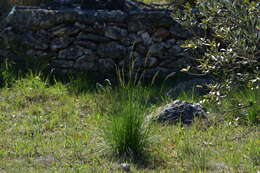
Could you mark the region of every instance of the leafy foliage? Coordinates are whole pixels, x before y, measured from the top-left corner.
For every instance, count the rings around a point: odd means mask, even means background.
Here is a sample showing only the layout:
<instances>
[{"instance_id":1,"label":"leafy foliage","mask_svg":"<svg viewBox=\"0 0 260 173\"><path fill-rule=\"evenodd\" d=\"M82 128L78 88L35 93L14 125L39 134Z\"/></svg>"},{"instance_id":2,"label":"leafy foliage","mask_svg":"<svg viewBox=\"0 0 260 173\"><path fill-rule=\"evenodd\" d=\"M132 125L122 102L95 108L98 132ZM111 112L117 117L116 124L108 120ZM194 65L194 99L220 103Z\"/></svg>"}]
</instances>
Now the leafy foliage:
<instances>
[{"instance_id":1,"label":"leafy foliage","mask_svg":"<svg viewBox=\"0 0 260 173\"><path fill-rule=\"evenodd\" d=\"M203 55L199 54L199 64L195 69L207 75L212 75L215 79L221 83L222 85L212 86L213 91L211 94L215 96L220 96L218 91L223 88L225 92L230 90L235 86L244 86L250 88L258 88L260 83L260 43L260 29L259 4L253 1L251 2L247 0L228 1L224 0L198 0L195 8L191 8L187 3L184 13L177 15L182 23L188 26L192 25L191 30L195 36L193 40L186 44L187 47L191 47L197 50L203 48Z\"/></svg>"}]
</instances>

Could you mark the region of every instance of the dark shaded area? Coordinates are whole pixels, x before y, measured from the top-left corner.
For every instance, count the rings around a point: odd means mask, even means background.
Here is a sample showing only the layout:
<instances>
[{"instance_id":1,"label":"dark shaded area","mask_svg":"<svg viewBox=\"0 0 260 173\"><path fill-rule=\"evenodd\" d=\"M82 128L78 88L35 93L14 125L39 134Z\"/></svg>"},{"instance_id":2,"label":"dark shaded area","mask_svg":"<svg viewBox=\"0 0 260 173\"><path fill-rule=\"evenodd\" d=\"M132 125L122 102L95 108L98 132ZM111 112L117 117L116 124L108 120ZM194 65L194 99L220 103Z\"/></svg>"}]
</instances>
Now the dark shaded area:
<instances>
[{"instance_id":1,"label":"dark shaded area","mask_svg":"<svg viewBox=\"0 0 260 173\"><path fill-rule=\"evenodd\" d=\"M91 9L96 10L100 9L117 10L124 10L126 6L125 1L126 0L81 0L81 8L84 9Z\"/></svg>"},{"instance_id":2,"label":"dark shaded area","mask_svg":"<svg viewBox=\"0 0 260 173\"><path fill-rule=\"evenodd\" d=\"M7 6L7 0L0 0L0 23L4 15L6 15L6 14L10 8L8 4Z\"/></svg>"},{"instance_id":3,"label":"dark shaded area","mask_svg":"<svg viewBox=\"0 0 260 173\"><path fill-rule=\"evenodd\" d=\"M44 8L44 7L53 9L68 8L76 8L80 7L81 9L92 10L121 10L123 11L127 9L126 6L126 0L53 0L46 3L41 4L42 7Z\"/></svg>"}]
</instances>

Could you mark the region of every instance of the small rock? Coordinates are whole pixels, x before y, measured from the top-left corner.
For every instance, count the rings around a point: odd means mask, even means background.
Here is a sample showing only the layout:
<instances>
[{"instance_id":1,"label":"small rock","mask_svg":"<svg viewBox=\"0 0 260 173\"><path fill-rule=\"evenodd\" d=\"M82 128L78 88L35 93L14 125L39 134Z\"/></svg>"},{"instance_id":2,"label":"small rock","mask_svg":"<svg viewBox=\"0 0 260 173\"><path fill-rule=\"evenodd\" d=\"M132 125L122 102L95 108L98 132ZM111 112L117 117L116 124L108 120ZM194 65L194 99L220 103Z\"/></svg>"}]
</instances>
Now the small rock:
<instances>
[{"instance_id":1,"label":"small rock","mask_svg":"<svg viewBox=\"0 0 260 173\"><path fill-rule=\"evenodd\" d=\"M128 47L133 46L134 42L133 42L127 37L123 38L121 40L122 45Z\"/></svg>"},{"instance_id":2,"label":"small rock","mask_svg":"<svg viewBox=\"0 0 260 173\"><path fill-rule=\"evenodd\" d=\"M75 27L81 31L86 32L92 32L92 33L96 32L94 28L92 27L94 26L87 25L77 22L75 23Z\"/></svg>"},{"instance_id":3,"label":"small rock","mask_svg":"<svg viewBox=\"0 0 260 173\"><path fill-rule=\"evenodd\" d=\"M111 40L106 37L94 34L88 34L80 33L77 38L77 39L82 40L87 40L97 42L107 42Z\"/></svg>"},{"instance_id":4,"label":"small rock","mask_svg":"<svg viewBox=\"0 0 260 173\"><path fill-rule=\"evenodd\" d=\"M70 59L74 60L83 55L85 51L82 47L76 46L72 46L74 47L70 47L66 49L59 51L59 53L58 58L61 59Z\"/></svg>"},{"instance_id":5,"label":"small rock","mask_svg":"<svg viewBox=\"0 0 260 173\"><path fill-rule=\"evenodd\" d=\"M148 57L144 58L139 56L136 60L136 66L139 67L145 67L150 68L155 66L159 63L158 62L157 58L153 57Z\"/></svg>"},{"instance_id":6,"label":"small rock","mask_svg":"<svg viewBox=\"0 0 260 173\"><path fill-rule=\"evenodd\" d=\"M131 172L130 167L131 166L127 163L120 163L117 167L117 169L120 169L126 172Z\"/></svg>"},{"instance_id":7,"label":"small rock","mask_svg":"<svg viewBox=\"0 0 260 173\"><path fill-rule=\"evenodd\" d=\"M136 48L136 50L140 55L145 56L146 56L148 51L146 47L142 44L137 44L135 50Z\"/></svg>"},{"instance_id":8,"label":"small rock","mask_svg":"<svg viewBox=\"0 0 260 173\"><path fill-rule=\"evenodd\" d=\"M125 22L126 19L127 21L127 14L124 12L120 10L99 10L95 11L94 17L95 16L96 16L96 20L101 21L99 22L114 23L121 23Z\"/></svg>"},{"instance_id":9,"label":"small rock","mask_svg":"<svg viewBox=\"0 0 260 173\"><path fill-rule=\"evenodd\" d=\"M51 63L54 67L65 68L71 68L73 66L74 62L75 61L61 60L55 60Z\"/></svg>"},{"instance_id":10,"label":"small rock","mask_svg":"<svg viewBox=\"0 0 260 173\"><path fill-rule=\"evenodd\" d=\"M81 60L76 61L75 66L74 64L74 69L78 70L89 71L96 71L98 70L98 66L96 62L91 62L93 61L89 62L91 61L86 61L81 59Z\"/></svg>"},{"instance_id":11,"label":"small rock","mask_svg":"<svg viewBox=\"0 0 260 173\"><path fill-rule=\"evenodd\" d=\"M171 57L171 59L166 59L159 64L160 67L162 67L174 69L176 70L176 61L175 63L176 59L177 58Z\"/></svg>"},{"instance_id":12,"label":"small rock","mask_svg":"<svg viewBox=\"0 0 260 173\"><path fill-rule=\"evenodd\" d=\"M163 59L163 61L158 65L161 67L168 68L175 71L179 71L183 68L192 63L190 57L186 56L176 56L172 55L171 58L167 59Z\"/></svg>"},{"instance_id":13,"label":"small rock","mask_svg":"<svg viewBox=\"0 0 260 173\"><path fill-rule=\"evenodd\" d=\"M23 37L23 44L29 47L33 48L37 50L44 50L48 49L49 40L39 34L34 34L31 32L27 32Z\"/></svg>"},{"instance_id":14,"label":"small rock","mask_svg":"<svg viewBox=\"0 0 260 173\"><path fill-rule=\"evenodd\" d=\"M145 63L145 67L152 68L150 67L155 67L158 63L158 62L157 58L153 57L148 57L146 62Z\"/></svg>"},{"instance_id":15,"label":"small rock","mask_svg":"<svg viewBox=\"0 0 260 173\"><path fill-rule=\"evenodd\" d=\"M109 27L107 27L105 32L105 36L112 39L117 40L121 40L126 37L128 33L127 30L117 27L113 26Z\"/></svg>"},{"instance_id":16,"label":"small rock","mask_svg":"<svg viewBox=\"0 0 260 173\"><path fill-rule=\"evenodd\" d=\"M144 32L146 33L142 33L141 36L141 37L145 46L146 44L148 46L152 44L152 39L149 34L150 33Z\"/></svg>"},{"instance_id":17,"label":"small rock","mask_svg":"<svg viewBox=\"0 0 260 173\"><path fill-rule=\"evenodd\" d=\"M79 31L79 30L72 27L68 27L65 26L58 28L52 30L51 32L51 36L53 37L57 37L66 36L64 35L69 36L74 35L78 33Z\"/></svg>"},{"instance_id":18,"label":"small rock","mask_svg":"<svg viewBox=\"0 0 260 173\"><path fill-rule=\"evenodd\" d=\"M35 44L33 47L37 50L47 50L48 48L48 44L47 44L43 42L42 42L38 44Z\"/></svg>"},{"instance_id":19,"label":"small rock","mask_svg":"<svg viewBox=\"0 0 260 173\"><path fill-rule=\"evenodd\" d=\"M83 47L83 50L84 54L92 56L91 55L95 56L93 55L95 55L91 49L84 49ZM81 47L80 46L80 48L81 48Z\"/></svg>"},{"instance_id":20,"label":"small rock","mask_svg":"<svg viewBox=\"0 0 260 173\"><path fill-rule=\"evenodd\" d=\"M135 34L131 33L133 34L129 34L129 36L128 36L131 42L137 44L142 42L142 39Z\"/></svg>"},{"instance_id":21,"label":"small rock","mask_svg":"<svg viewBox=\"0 0 260 173\"><path fill-rule=\"evenodd\" d=\"M172 46L169 50L169 53L173 55L177 55L182 52L183 52L183 49L177 45Z\"/></svg>"},{"instance_id":22,"label":"small rock","mask_svg":"<svg viewBox=\"0 0 260 173\"><path fill-rule=\"evenodd\" d=\"M101 57L108 58L116 59L118 58L122 58L124 57L126 52L126 48L122 46L115 42L109 42L111 43L104 44L100 44L98 47L98 52L97 52Z\"/></svg>"},{"instance_id":23,"label":"small rock","mask_svg":"<svg viewBox=\"0 0 260 173\"><path fill-rule=\"evenodd\" d=\"M98 62L98 66L100 71L104 73L113 71L114 70L116 66L115 67L115 62L111 59L99 59Z\"/></svg>"},{"instance_id":24,"label":"small rock","mask_svg":"<svg viewBox=\"0 0 260 173\"><path fill-rule=\"evenodd\" d=\"M168 37L169 37L170 33L169 31L163 28L159 28L154 34L154 37L158 38L165 39Z\"/></svg>"},{"instance_id":25,"label":"small rock","mask_svg":"<svg viewBox=\"0 0 260 173\"><path fill-rule=\"evenodd\" d=\"M163 55L164 51L164 45L161 43L155 43L157 44L153 44L149 49L148 54L151 56L158 56L159 57Z\"/></svg>"},{"instance_id":26,"label":"small rock","mask_svg":"<svg viewBox=\"0 0 260 173\"><path fill-rule=\"evenodd\" d=\"M144 58L139 56L138 56L136 57L135 58L135 67L139 68L144 67Z\"/></svg>"},{"instance_id":27,"label":"small rock","mask_svg":"<svg viewBox=\"0 0 260 173\"><path fill-rule=\"evenodd\" d=\"M160 122L161 123L174 123L181 122L187 125L191 124L195 117L200 117L206 119L207 119L208 114L204 111L202 106L198 104L194 104L189 102L178 100L176 100L171 103L166 105L166 106L159 108L157 111L156 121Z\"/></svg>"},{"instance_id":28,"label":"small rock","mask_svg":"<svg viewBox=\"0 0 260 173\"><path fill-rule=\"evenodd\" d=\"M95 50L97 47L98 46L94 43L90 41L84 40L79 40L73 43L76 43L74 44L90 49Z\"/></svg>"},{"instance_id":29,"label":"small rock","mask_svg":"<svg viewBox=\"0 0 260 173\"><path fill-rule=\"evenodd\" d=\"M171 35L177 38L186 39L188 39L191 35L188 31L183 28L182 27L181 25L176 23L176 24L171 27L170 30Z\"/></svg>"},{"instance_id":30,"label":"small rock","mask_svg":"<svg viewBox=\"0 0 260 173\"><path fill-rule=\"evenodd\" d=\"M60 37L62 38L57 38L53 40L52 41L50 47L52 51L56 51L62 49L67 48L69 45L70 44L72 43L74 39L69 37Z\"/></svg>"},{"instance_id":31,"label":"small rock","mask_svg":"<svg viewBox=\"0 0 260 173\"><path fill-rule=\"evenodd\" d=\"M94 54L86 54L82 56L77 59L77 62L84 62L88 61L89 62L97 60L99 58Z\"/></svg>"},{"instance_id":32,"label":"small rock","mask_svg":"<svg viewBox=\"0 0 260 173\"><path fill-rule=\"evenodd\" d=\"M166 76L171 73L174 72L170 69L159 67L153 67L155 68L147 69L142 72L144 74L142 74L145 79L149 79L153 78L157 76L158 78L159 74L161 76Z\"/></svg>"},{"instance_id":33,"label":"small rock","mask_svg":"<svg viewBox=\"0 0 260 173\"><path fill-rule=\"evenodd\" d=\"M164 40L162 38L158 37L152 37L152 41L155 42L162 42Z\"/></svg>"},{"instance_id":34,"label":"small rock","mask_svg":"<svg viewBox=\"0 0 260 173\"><path fill-rule=\"evenodd\" d=\"M175 43L179 46L181 45L185 43L184 42L183 40L179 40Z\"/></svg>"},{"instance_id":35,"label":"small rock","mask_svg":"<svg viewBox=\"0 0 260 173\"><path fill-rule=\"evenodd\" d=\"M174 38L173 39L167 40L165 44L165 47L168 49L175 45L176 41Z\"/></svg>"},{"instance_id":36,"label":"small rock","mask_svg":"<svg viewBox=\"0 0 260 173\"><path fill-rule=\"evenodd\" d=\"M148 28L148 26L144 25L143 24L141 21L135 20L134 21L130 21L128 24L128 31L131 32L137 32L141 30L144 30Z\"/></svg>"},{"instance_id":37,"label":"small rock","mask_svg":"<svg viewBox=\"0 0 260 173\"><path fill-rule=\"evenodd\" d=\"M175 60L177 59L177 57L171 56L169 56L165 55L165 56L158 57L159 59L164 61L167 60L172 60L170 61Z\"/></svg>"},{"instance_id":38,"label":"small rock","mask_svg":"<svg viewBox=\"0 0 260 173\"><path fill-rule=\"evenodd\" d=\"M0 56L3 57L8 57L9 53L8 51L4 50L0 50ZM1 59L0 62L2 59L1 57Z\"/></svg>"}]
</instances>

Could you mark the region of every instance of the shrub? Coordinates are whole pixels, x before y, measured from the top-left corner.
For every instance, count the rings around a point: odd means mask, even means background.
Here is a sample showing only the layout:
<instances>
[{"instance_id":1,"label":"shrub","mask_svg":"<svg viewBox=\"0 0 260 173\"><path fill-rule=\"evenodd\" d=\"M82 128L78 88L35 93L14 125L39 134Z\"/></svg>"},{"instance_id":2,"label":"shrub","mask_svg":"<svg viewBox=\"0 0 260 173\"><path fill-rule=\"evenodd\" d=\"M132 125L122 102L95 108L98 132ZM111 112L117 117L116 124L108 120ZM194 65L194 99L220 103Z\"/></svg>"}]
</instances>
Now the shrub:
<instances>
[{"instance_id":1,"label":"shrub","mask_svg":"<svg viewBox=\"0 0 260 173\"><path fill-rule=\"evenodd\" d=\"M259 100L257 99L260 85L260 27L260 19L259 15L260 9L260 3L257 4L255 1L241 0L231 1L233 0L217 0L198 0L195 8L190 8L188 4L182 15L177 15L183 24L190 28L190 31L194 33L194 38L186 43L185 47L193 48L194 55L198 56L198 66L192 69L197 72L199 71L206 75L210 75L219 83L211 86L211 91L205 98L209 100L214 101L221 105L225 104L229 105L227 109L229 115L234 118L239 119L239 121L248 124L259 124ZM241 109L239 105L245 106L247 108ZM199 54L197 50L202 50ZM223 99L223 97L231 97L229 98ZM246 106L252 103L252 106Z\"/></svg>"},{"instance_id":2,"label":"shrub","mask_svg":"<svg viewBox=\"0 0 260 173\"><path fill-rule=\"evenodd\" d=\"M217 86L212 86L215 91L210 93L216 97L212 97L217 99L220 95L218 91L223 88L225 92L230 91L235 86L242 86L250 88L258 88L260 83L260 51L259 53L260 47L260 31L259 4L253 1L251 2L247 0L238 0L234 1L230 0L198 0L195 8L190 8L188 5L184 11L184 15L179 15L179 21L191 28L195 36L191 41L186 44L187 47L191 47L197 50L199 48L204 48L204 53L199 53L199 59L198 66L192 69L196 70L200 70L203 74L212 76L222 84Z\"/></svg>"},{"instance_id":3,"label":"shrub","mask_svg":"<svg viewBox=\"0 0 260 173\"><path fill-rule=\"evenodd\" d=\"M241 87L238 91L238 89L234 90L227 95L227 97L221 100L222 104L221 105L222 109L227 109L224 112L232 118L240 123L242 123L250 125L258 124L260 121L260 106L259 108L260 97L259 92L260 94L260 89L255 90L245 89L241 89Z\"/></svg>"}]
</instances>

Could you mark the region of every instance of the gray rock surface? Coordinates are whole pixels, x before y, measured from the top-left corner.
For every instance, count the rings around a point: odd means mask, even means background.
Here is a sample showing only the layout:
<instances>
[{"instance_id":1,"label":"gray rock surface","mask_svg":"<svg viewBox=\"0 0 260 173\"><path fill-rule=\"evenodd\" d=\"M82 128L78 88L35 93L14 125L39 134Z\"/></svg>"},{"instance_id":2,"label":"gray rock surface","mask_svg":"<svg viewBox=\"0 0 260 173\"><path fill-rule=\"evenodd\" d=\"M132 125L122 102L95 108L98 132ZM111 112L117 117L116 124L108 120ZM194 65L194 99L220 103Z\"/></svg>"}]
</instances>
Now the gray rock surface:
<instances>
[{"instance_id":1,"label":"gray rock surface","mask_svg":"<svg viewBox=\"0 0 260 173\"><path fill-rule=\"evenodd\" d=\"M56 38L51 41L51 45L50 46L52 51L56 51L58 50L67 48L73 41L75 39L68 37L58 37L60 38Z\"/></svg>"},{"instance_id":2,"label":"gray rock surface","mask_svg":"<svg viewBox=\"0 0 260 173\"><path fill-rule=\"evenodd\" d=\"M112 26L108 27L107 27L105 32L105 36L114 40L121 40L126 37L127 37L128 32L127 31L126 29L122 29L118 27Z\"/></svg>"},{"instance_id":3,"label":"gray rock surface","mask_svg":"<svg viewBox=\"0 0 260 173\"><path fill-rule=\"evenodd\" d=\"M97 46L96 44L90 41L84 40L77 40L75 43L75 45L78 45L85 48L93 50L93 51L96 50Z\"/></svg>"},{"instance_id":4,"label":"gray rock surface","mask_svg":"<svg viewBox=\"0 0 260 173\"><path fill-rule=\"evenodd\" d=\"M74 46L73 47L69 47L65 49L60 51L58 57L60 59L66 59L75 60L80 57L84 54L85 49L81 48L83 47Z\"/></svg>"},{"instance_id":5,"label":"gray rock surface","mask_svg":"<svg viewBox=\"0 0 260 173\"><path fill-rule=\"evenodd\" d=\"M116 10L83 10L79 8L73 8L73 5L65 5L64 8L48 8L48 3L39 7L17 7L6 17L1 21L0 32L0 51L1 55L11 59L22 59L27 60L24 55L31 57L40 62L44 62L48 69L60 70L64 72L93 71L101 75L114 72L116 66L124 67L126 72L132 57L136 58L135 69L138 73L143 74L143 78L151 78L157 74L163 78L172 72L176 72L190 63L188 56L180 45L188 36L187 31L180 26L168 13L163 11L135 10L124 11Z\"/></svg>"},{"instance_id":6,"label":"gray rock surface","mask_svg":"<svg viewBox=\"0 0 260 173\"><path fill-rule=\"evenodd\" d=\"M207 118L208 116L206 112L204 111L202 106L198 104L194 104L189 102L178 100L176 100L171 103L166 105L165 106L158 109L157 112L156 121L160 122L161 123L176 123L181 122L188 125L191 124L194 119L194 118L198 117L203 118Z\"/></svg>"},{"instance_id":7,"label":"gray rock surface","mask_svg":"<svg viewBox=\"0 0 260 173\"><path fill-rule=\"evenodd\" d=\"M80 33L77 38L77 39L82 40L87 40L97 42L102 42L100 43L105 42L109 42L110 40L109 38L102 36L94 34L88 34Z\"/></svg>"},{"instance_id":8,"label":"gray rock surface","mask_svg":"<svg viewBox=\"0 0 260 173\"><path fill-rule=\"evenodd\" d=\"M74 65L74 68L80 70L81 72L81 70L89 72L89 71L93 72L91 71L96 71L98 70L98 66L97 63L90 61L88 61L80 59L79 60L78 59Z\"/></svg>"},{"instance_id":9,"label":"gray rock surface","mask_svg":"<svg viewBox=\"0 0 260 173\"><path fill-rule=\"evenodd\" d=\"M149 48L148 53L150 56L160 56L158 57L162 56L165 50L164 48L164 44L162 43L158 43L154 44Z\"/></svg>"},{"instance_id":10,"label":"gray rock surface","mask_svg":"<svg viewBox=\"0 0 260 173\"><path fill-rule=\"evenodd\" d=\"M104 44L100 44L97 50L98 50L97 54L104 58L110 58L114 59L118 58L122 58L124 57L126 52L126 48L123 46L115 42L109 42L111 43Z\"/></svg>"},{"instance_id":11,"label":"gray rock surface","mask_svg":"<svg viewBox=\"0 0 260 173\"><path fill-rule=\"evenodd\" d=\"M100 71L107 74L108 75L110 75L106 73L113 72L115 69L115 62L111 59L99 59L98 62L98 67Z\"/></svg>"}]
</instances>

